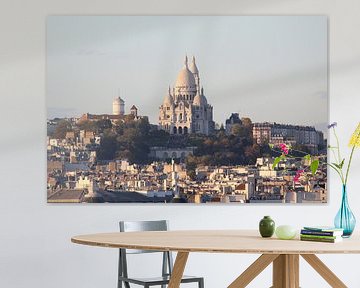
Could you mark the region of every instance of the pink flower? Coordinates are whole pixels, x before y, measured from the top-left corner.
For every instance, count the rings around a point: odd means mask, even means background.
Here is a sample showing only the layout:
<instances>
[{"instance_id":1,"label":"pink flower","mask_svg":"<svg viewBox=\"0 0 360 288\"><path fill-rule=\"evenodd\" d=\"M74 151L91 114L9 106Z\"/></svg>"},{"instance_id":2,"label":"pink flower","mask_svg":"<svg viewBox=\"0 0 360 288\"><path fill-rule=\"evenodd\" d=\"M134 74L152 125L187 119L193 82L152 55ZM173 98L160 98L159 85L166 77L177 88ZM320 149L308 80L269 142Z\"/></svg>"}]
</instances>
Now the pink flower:
<instances>
[{"instance_id":1,"label":"pink flower","mask_svg":"<svg viewBox=\"0 0 360 288\"><path fill-rule=\"evenodd\" d=\"M287 145L283 143L282 142L279 146L282 151L286 156L289 152Z\"/></svg>"},{"instance_id":2,"label":"pink flower","mask_svg":"<svg viewBox=\"0 0 360 288\"><path fill-rule=\"evenodd\" d=\"M301 176L304 172L304 170L302 169L297 171L295 177L294 175L294 180L295 184L297 181L298 183Z\"/></svg>"}]
</instances>

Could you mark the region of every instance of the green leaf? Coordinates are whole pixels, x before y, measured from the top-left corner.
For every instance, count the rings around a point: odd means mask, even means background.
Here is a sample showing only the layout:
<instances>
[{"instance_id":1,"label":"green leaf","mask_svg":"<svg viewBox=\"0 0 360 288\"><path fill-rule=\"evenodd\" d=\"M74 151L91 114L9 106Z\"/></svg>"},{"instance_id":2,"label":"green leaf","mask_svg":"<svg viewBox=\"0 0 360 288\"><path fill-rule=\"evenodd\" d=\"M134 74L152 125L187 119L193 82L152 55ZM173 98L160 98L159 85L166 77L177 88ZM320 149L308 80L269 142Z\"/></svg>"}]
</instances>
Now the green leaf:
<instances>
[{"instance_id":1,"label":"green leaf","mask_svg":"<svg viewBox=\"0 0 360 288\"><path fill-rule=\"evenodd\" d=\"M336 167L336 168L340 169L340 168L339 164L338 164L334 162L330 163Z\"/></svg>"},{"instance_id":2,"label":"green leaf","mask_svg":"<svg viewBox=\"0 0 360 288\"><path fill-rule=\"evenodd\" d=\"M273 170L278 164L281 160L281 156L277 157L274 159L274 161L272 167Z\"/></svg>"},{"instance_id":3,"label":"green leaf","mask_svg":"<svg viewBox=\"0 0 360 288\"><path fill-rule=\"evenodd\" d=\"M271 149L275 148L274 147L274 144L270 144L272 143L268 144Z\"/></svg>"},{"instance_id":4,"label":"green leaf","mask_svg":"<svg viewBox=\"0 0 360 288\"><path fill-rule=\"evenodd\" d=\"M343 159L340 164L339 166L341 170L342 169L344 164L345 159Z\"/></svg>"},{"instance_id":5,"label":"green leaf","mask_svg":"<svg viewBox=\"0 0 360 288\"><path fill-rule=\"evenodd\" d=\"M311 158L310 154L305 155L304 158L303 156L304 160L309 160L310 162Z\"/></svg>"},{"instance_id":6,"label":"green leaf","mask_svg":"<svg viewBox=\"0 0 360 288\"><path fill-rule=\"evenodd\" d=\"M310 166L310 169L312 173L312 175L315 175L317 171L319 164L319 160L317 159L313 161L312 162Z\"/></svg>"},{"instance_id":7,"label":"green leaf","mask_svg":"<svg viewBox=\"0 0 360 288\"><path fill-rule=\"evenodd\" d=\"M343 159L340 164L333 162L332 165L333 165L339 169L340 170L341 170L344 164L345 159Z\"/></svg>"}]
</instances>

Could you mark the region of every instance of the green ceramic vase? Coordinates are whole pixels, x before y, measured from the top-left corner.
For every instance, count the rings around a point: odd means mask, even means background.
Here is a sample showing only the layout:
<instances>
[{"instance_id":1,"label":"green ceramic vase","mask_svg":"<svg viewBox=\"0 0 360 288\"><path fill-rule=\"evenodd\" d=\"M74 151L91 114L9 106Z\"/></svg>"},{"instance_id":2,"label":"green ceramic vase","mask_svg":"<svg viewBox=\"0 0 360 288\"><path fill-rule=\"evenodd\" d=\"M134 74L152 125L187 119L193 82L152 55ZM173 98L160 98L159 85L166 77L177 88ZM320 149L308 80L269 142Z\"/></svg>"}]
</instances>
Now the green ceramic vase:
<instances>
[{"instance_id":1,"label":"green ceramic vase","mask_svg":"<svg viewBox=\"0 0 360 288\"><path fill-rule=\"evenodd\" d=\"M274 233L275 229L275 223L271 218L270 216L264 216L264 217L259 223L259 231L262 237L272 237Z\"/></svg>"}]
</instances>

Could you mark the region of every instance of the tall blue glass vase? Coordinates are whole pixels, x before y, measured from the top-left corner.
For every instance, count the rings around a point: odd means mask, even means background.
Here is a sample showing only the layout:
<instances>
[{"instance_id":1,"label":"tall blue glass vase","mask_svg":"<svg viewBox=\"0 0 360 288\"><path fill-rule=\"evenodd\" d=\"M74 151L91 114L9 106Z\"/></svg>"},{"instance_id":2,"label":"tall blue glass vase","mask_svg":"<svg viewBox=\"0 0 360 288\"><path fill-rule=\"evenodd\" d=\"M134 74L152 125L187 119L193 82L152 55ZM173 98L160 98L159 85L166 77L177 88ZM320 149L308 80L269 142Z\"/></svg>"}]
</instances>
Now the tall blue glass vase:
<instances>
[{"instance_id":1,"label":"tall blue glass vase","mask_svg":"<svg viewBox=\"0 0 360 288\"><path fill-rule=\"evenodd\" d=\"M354 215L351 210L348 203L347 190L347 189L346 185L343 185L342 190L342 199L341 206L335 218L334 223L335 227L337 228L341 228L344 230L343 233L343 237L350 237L352 234L354 230L356 224L356 220Z\"/></svg>"}]
</instances>

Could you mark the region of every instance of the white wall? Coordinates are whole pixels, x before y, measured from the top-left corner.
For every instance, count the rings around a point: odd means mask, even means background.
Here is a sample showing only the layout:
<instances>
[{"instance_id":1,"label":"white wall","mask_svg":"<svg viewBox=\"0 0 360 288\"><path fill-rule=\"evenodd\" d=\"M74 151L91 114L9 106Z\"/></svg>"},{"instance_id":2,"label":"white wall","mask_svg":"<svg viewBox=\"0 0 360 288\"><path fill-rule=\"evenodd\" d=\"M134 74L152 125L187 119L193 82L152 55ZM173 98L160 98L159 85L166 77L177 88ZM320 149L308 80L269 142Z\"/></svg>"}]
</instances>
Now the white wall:
<instances>
[{"instance_id":1,"label":"white wall","mask_svg":"<svg viewBox=\"0 0 360 288\"><path fill-rule=\"evenodd\" d=\"M173 229L221 229L256 228L259 219L264 215L272 215L278 224L289 223L294 225L331 223L339 205L340 197L340 184L335 174L331 173L330 204L321 206L277 206L273 205L231 206L210 206L80 205L46 205L45 112L45 16L51 14L231 14L251 15L258 14L324 14L329 16L330 38L330 121L338 121L340 137L345 145L359 117L360 93L360 2L356 0L311 0L305 1L265 0L205 1L184 0L180 1L151 0L114 1L64 0L60 1L42 0L25 1L13 0L2 0L0 11L0 95L1 99L0 114L1 131L0 146L0 176L1 182L0 213L0 287L56 288L71 287L116 287L116 250L79 246L70 243L70 236L77 234L117 230L117 221L121 219L155 219L166 218L171 221ZM251 255L191 254L186 272L206 277L206 287L213 288L225 287L257 256ZM357 274L360 255L345 255L341 256L320 256L351 287L360 287L360 280ZM360 219L360 188L356 182L360 171L360 150L356 156L349 187L350 199L355 214ZM301 271L301 287L328 287L325 282L302 262ZM271 272L268 268L250 287L269 287ZM146 270L146 263L135 260L138 270Z\"/></svg>"}]
</instances>

